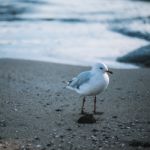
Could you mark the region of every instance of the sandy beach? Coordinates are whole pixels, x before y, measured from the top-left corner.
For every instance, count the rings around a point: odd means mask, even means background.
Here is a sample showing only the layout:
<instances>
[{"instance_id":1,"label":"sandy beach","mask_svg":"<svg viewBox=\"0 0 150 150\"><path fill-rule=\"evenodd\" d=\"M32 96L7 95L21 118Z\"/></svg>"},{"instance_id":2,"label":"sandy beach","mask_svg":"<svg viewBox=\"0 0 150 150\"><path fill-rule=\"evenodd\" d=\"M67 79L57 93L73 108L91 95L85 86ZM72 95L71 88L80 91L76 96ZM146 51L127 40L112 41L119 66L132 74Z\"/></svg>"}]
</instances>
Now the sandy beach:
<instances>
[{"instance_id":1,"label":"sandy beach","mask_svg":"<svg viewBox=\"0 0 150 150\"><path fill-rule=\"evenodd\" d=\"M110 150L123 149L127 150L142 149L150 149L150 69L112 69L114 73L110 78L110 84L108 88L105 92L98 96L97 106L97 110L101 112L101 115L94 115L97 123L89 124L80 124L76 121L82 116L80 113L81 105L82 101L78 94L65 88L65 81L69 80L80 72L89 69L88 67L83 67L50 63L46 62L33 61L9 59L0 59L0 150L28 149L43 150ZM93 109L93 102L92 97L89 97L86 103L86 111L91 114Z\"/></svg>"}]
</instances>

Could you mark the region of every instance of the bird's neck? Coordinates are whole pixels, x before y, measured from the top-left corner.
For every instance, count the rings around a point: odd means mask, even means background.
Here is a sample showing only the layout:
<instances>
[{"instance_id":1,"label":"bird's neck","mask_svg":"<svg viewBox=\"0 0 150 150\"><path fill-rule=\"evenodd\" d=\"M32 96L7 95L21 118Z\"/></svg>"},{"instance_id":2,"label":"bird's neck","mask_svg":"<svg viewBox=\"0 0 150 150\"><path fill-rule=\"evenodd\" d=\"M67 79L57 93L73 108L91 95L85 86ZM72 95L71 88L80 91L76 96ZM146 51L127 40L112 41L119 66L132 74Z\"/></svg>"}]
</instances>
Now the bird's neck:
<instances>
[{"instance_id":1,"label":"bird's neck","mask_svg":"<svg viewBox=\"0 0 150 150\"><path fill-rule=\"evenodd\" d=\"M93 74L99 75L100 76L104 76L102 75L106 74L97 69L92 69Z\"/></svg>"}]
</instances>

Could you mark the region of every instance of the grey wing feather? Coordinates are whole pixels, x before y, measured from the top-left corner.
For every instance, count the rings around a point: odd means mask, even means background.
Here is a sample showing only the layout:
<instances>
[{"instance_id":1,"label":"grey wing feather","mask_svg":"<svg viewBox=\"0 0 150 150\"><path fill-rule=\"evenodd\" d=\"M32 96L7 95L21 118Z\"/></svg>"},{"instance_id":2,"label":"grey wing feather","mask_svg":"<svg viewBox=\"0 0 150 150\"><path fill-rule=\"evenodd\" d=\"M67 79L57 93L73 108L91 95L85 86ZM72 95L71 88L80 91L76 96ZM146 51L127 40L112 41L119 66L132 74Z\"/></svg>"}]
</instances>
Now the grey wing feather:
<instances>
[{"instance_id":1,"label":"grey wing feather","mask_svg":"<svg viewBox=\"0 0 150 150\"><path fill-rule=\"evenodd\" d=\"M70 86L70 87L79 89L79 87L90 80L91 76L92 76L90 71L87 71L80 73L77 77L73 78L70 82L69 80L68 86Z\"/></svg>"}]
</instances>

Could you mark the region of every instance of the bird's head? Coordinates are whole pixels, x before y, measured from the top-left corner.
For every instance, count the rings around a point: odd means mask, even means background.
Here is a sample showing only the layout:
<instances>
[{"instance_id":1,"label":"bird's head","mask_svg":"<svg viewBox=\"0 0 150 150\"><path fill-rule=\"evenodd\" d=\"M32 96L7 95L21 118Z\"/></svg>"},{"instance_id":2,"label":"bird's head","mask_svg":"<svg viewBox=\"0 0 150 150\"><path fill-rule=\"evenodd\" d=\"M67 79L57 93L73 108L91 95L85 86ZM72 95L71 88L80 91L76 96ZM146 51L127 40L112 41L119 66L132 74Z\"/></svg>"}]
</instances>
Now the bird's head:
<instances>
[{"instance_id":1,"label":"bird's head","mask_svg":"<svg viewBox=\"0 0 150 150\"><path fill-rule=\"evenodd\" d=\"M113 72L109 70L107 66L103 63L95 63L97 64L93 65L92 69L98 71L102 72L103 73L108 73L113 74Z\"/></svg>"}]
</instances>

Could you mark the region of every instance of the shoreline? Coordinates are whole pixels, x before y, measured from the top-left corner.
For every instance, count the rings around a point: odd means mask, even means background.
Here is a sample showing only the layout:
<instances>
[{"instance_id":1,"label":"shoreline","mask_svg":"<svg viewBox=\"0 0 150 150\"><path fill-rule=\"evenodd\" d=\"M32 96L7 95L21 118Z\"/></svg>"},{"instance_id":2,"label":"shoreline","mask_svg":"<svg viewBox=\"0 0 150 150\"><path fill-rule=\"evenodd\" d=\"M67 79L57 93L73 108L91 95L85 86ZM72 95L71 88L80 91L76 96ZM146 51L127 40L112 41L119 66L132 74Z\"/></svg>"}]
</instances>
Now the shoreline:
<instances>
[{"instance_id":1,"label":"shoreline","mask_svg":"<svg viewBox=\"0 0 150 150\"><path fill-rule=\"evenodd\" d=\"M70 150L70 148L80 150L101 149L120 149L122 148L132 150L140 146L143 148L146 143L149 148L150 130L150 108L150 103L149 99L150 95L150 78L149 80L150 73L150 69L143 68L135 69L112 69L114 73L110 78L110 85L106 91L98 96L97 107L97 111L104 112L100 115L95 115L96 123L92 124L78 124L77 121L82 115L80 114L81 100L78 94L77 94L72 91L64 89L64 81L69 80L80 72L89 69L89 67L84 67L58 64L46 62L11 59L0 59L0 138L0 142L3 143L7 141L21 143L17 145L27 145L23 143L31 143L35 149L61 149ZM93 105L92 97L89 97L86 104L86 110L88 113L92 113Z\"/></svg>"}]
</instances>

